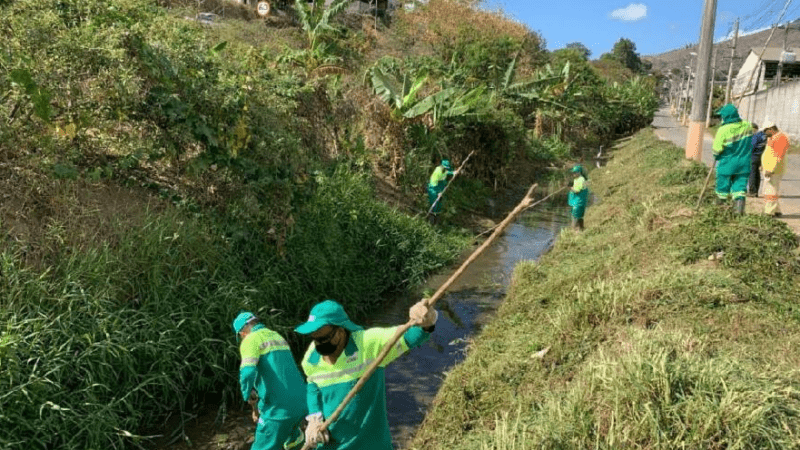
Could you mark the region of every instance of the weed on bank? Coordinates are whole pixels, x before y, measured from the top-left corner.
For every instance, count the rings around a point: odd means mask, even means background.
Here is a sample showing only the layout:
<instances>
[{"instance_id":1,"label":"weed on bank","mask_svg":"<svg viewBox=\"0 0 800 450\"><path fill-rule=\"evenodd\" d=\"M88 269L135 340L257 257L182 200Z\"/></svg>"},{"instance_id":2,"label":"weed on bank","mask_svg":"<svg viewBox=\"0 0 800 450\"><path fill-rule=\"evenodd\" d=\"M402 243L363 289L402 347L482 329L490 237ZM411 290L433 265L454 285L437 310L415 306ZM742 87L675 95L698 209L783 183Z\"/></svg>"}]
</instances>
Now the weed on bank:
<instances>
[{"instance_id":1,"label":"weed on bank","mask_svg":"<svg viewBox=\"0 0 800 450\"><path fill-rule=\"evenodd\" d=\"M800 448L800 346L800 318L796 294L800 291L800 261L797 257L797 239L783 222L756 215L735 217L728 207L715 206L709 192L699 210L693 209L708 170L697 163L683 161L683 150L659 140L647 129L616 151L609 165L591 173L592 189L599 200L588 209L584 234L565 229L551 252L536 263L522 263L515 272L513 285L495 320L476 338L465 362L451 371L411 448L437 449L692 448Z\"/></svg>"}]
</instances>

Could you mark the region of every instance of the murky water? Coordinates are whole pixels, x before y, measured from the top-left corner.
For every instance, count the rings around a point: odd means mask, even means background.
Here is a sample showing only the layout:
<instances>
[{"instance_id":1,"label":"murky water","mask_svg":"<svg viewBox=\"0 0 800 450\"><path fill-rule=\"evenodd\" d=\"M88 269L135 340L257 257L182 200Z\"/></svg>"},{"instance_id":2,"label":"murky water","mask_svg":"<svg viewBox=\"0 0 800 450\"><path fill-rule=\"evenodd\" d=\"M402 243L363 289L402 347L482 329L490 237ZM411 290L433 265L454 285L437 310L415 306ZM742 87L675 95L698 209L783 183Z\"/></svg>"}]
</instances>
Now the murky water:
<instances>
[{"instance_id":1,"label":"murky water","mask_svg":"<svg viewBox=\"0 0 800 450\"><path fill-rule=\"evenodd\" d=\"M392 363L386 369L387 400L388 416L395 448L404 448L423 419L448 370L463 359L468 339L474 336L487 321L504 297L514 268L519 261L536 260L551 247L561 228L570 223L568 207L543 204L524 214L506 229L505 233L473 263L452 286L436 306L440 313L435 332L425 346L413 350ZM408 296L392 303L389 307L366 322L366 326L387 326L405 323L408 318L408 308L420 299ZM425 287L436 289L450 276L452 272L430 278Z\"/></svg>"}]
</instances>

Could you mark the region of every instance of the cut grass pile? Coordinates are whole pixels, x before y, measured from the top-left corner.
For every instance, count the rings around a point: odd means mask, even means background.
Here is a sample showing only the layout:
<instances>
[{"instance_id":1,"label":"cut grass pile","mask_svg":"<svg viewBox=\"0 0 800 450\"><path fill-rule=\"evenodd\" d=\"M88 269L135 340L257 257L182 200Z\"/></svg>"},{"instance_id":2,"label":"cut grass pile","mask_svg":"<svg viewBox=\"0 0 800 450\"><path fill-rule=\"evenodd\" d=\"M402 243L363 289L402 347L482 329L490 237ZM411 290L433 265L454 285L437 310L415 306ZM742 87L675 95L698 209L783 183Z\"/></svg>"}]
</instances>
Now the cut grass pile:
<instances>
[{"instance_id":1,"label":"cut grass pile","mask_svg":"<svg viewBox=\"0 0 800 450\"><path fill-rule=\"evenodd\" d=\"M736 218L728 208L715 206L708 196L698 212L693 209L707 169L683 158L683 150L659 140L647 129L619 149L608 166L591 173L592 189L600 200L587 210L585 233L564 230L554 249L539 261L518 265L510 293L494 320L475 341L465 362L451 371L411 448L431 449L696 448L800 448L800 319L797 295L800 290L800 262L796 253L797 239L784 223L756 215Z\"/></svg>"}]
</instances>

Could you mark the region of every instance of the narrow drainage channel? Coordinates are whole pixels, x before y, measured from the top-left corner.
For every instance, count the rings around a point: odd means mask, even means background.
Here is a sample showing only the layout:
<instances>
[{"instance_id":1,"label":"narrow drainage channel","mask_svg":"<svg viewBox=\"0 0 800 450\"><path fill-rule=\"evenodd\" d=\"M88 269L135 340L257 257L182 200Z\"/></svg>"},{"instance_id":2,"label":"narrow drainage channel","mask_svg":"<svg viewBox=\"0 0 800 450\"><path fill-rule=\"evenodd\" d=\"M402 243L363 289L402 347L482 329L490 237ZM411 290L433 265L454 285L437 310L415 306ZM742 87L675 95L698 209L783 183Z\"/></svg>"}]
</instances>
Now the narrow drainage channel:
<instances>
[{"instance_id":1,"label":"narrow drainage channel","mask_svg":"<svg viewBox=\"0 0 800 450\"><path fill-rule=\"evenodd\" d=\"M387 395L388 418L395 448L405 448L409 442L438 391L447 371L462 360L466 352L467 343L490 319L504 297L515 266L523 260L536 260L550 249L562 228L570 222L568 208L562 205L544 204L522 216L507 228L503 236L474 261L437 304L441 315L430 341L425 346L413 350L387 366L385 371ZM407 320L409 307L419 299L406 296L390 304L386 310L377 313L366 322L366 326L389 326L403 323ZM447 273L431 277L423 288L437 289L451 274Z\"/></svg>"},{"instance_id":2,"label":"narrow drainage channel","mask_svg":"<svg viewBox=\"0 0 800 450\"><path fill-rule=\"evenodd\" d=\"M432 402L447 372L465 357L467 343L490 319L504 297L515 266L522 260L536 260L550 249L562 228L570 222L569 209L563 204L545 203L521 215L498 240L473 262L437 304L440 317L431 339L425 346L413 350L388 365L385 371L387 395L388 418L395 448L405 448ZM166 436L153 447L157 450L244 450L250 448L254 429L248 407L246 411L228 411L226 423L219 428L213 425L219 418L220 411L210 410L192 420L193 424L187 426L185 440ZM419 299L411 295L404 296L388 301L385 310L374 313L363 325L368 326L393 326L407 322L409 307ZM453 272L434 275L419 290L436 289L450 277Z\"/></svg>"}]
</instances>

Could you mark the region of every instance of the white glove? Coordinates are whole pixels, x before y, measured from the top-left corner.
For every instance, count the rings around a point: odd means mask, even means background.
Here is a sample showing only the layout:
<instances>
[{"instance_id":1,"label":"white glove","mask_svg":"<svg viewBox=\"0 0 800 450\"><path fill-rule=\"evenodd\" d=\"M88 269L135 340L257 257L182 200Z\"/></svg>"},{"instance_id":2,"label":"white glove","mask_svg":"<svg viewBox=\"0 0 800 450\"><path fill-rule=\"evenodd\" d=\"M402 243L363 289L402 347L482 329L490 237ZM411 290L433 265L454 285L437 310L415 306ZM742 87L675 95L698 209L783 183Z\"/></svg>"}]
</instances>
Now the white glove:
<instances>
[{"instance_id":1,"label":"white glove","mask_svg":"<svg viewBox=\"0 0 800 450\"><path fill-rule=\"evenodd\" d=\"M409 311L409 319L415 324L423 328L434 326L438 318L438 313L434 308L430 307L426 304L425 300L421 300L412 306Z\"/></svg>"},{"instance_id":2,"label":"white glove","mask_svg":"<svg viewBox=\"0 0 800 450\"><path fill-rule=\"evenodd\" d=\"M321 413L317 413L306 417L308 424L305 431L305 442L313 448L317 446L320 443L327 443L331 437L327 430L321 431L324 422Z\"/></svg>"}]
</instances>

